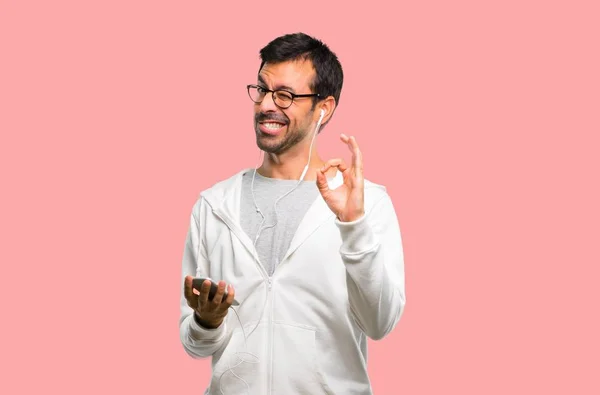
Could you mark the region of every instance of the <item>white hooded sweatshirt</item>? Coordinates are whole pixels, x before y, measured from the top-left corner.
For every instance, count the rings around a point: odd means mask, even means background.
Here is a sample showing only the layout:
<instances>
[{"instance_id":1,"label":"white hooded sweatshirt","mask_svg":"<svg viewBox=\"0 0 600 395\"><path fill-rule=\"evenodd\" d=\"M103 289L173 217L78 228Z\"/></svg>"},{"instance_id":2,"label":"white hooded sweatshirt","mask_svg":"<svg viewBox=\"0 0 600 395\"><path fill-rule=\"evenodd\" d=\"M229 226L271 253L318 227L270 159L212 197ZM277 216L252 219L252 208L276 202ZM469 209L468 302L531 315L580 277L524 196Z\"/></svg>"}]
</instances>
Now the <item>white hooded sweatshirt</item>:
<instances>
[{"instance_id":1,"label":"white hooded sweatshirt","mask_svg":"<svg viewBox=\"0 0 600 395\"><path fill-rule=\"evenodd\" d=\"M212 357L212 378L205 394L226 395L261 394L293 395L297 394L316 395L322 394L361 395L372 394L367 368L367 337L378 340L390 333L399 321L405 307L404 261L400 229L392 202L384 187L365 180L365 215L354 222L340 222L319 195L302 220L282 261L271 276L267 274L250 239L240 226L240 205L242 174L253 169L246 169L202 192L193 207L183 255L181 285L186 275L222 280L233 285L239 306L231 308L222 325L216 329L204 329L197 324L182 292L180 304L180 337L185 351L194 358ZM339 171L328 183L333 190L344 181Z\"/></svg>"}]
</instances>

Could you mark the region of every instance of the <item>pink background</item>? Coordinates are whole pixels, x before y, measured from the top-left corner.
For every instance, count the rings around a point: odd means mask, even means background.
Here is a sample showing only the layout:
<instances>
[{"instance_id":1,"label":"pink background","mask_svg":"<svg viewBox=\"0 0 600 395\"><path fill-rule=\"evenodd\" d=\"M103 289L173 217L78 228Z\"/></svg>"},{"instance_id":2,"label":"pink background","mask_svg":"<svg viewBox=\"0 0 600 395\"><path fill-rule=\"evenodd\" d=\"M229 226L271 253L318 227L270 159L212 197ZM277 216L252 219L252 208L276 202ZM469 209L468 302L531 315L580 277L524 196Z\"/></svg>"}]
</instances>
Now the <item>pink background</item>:
<instances>
[{"instance_id":1,"label":"pink background","mask_svg":"<svg viewBox=\"0 0 600 395\"><path fill-rule=\"evenodd\" d=\"M408 301L406 312L394 333L380 342L371 342L369 367L375 394L600 394L599 233L600 34L597 1L418 1L393 6L371 1L350 7L347 2L267 2L225 3L193 1L15 1L0 2L0 167L2 174L1 234L2 394L202 393L210 373L209 360L194 361L183 352L178 336L180 262L191 208L200 191L258 160L252 126L252 106L244 86L256 81L259 48L281 33L303 31L323 39L341 57L346 78L338 112L318 140L323 157L350 156L338 133L355 134L364 153L366 178L386 185L396 206L404 239Z\"/></svg>"}]
</instances>

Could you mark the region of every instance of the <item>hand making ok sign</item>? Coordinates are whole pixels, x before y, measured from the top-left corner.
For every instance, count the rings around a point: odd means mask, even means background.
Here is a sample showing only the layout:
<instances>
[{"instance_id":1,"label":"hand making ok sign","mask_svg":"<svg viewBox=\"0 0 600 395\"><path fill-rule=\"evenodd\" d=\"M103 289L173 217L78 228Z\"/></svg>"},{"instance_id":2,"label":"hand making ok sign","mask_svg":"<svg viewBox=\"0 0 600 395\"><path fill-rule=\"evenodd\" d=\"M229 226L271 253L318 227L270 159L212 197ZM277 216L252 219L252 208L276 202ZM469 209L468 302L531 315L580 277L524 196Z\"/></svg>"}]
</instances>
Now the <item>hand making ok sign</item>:
<instances>
[{"instance_id":1,"label":"hand making ok sign","mask_svg":"<svg viewBox=\"0 0 600 395\"><path fill-rule=\"evenodd\" d=\"M352 153L352 164L349 168L341 158L328 160L323 167L317 171L317 186L323 198L328 206L341 222L347 222L355 221L364 215L364 189L363 166L362 156L355 138L341 134L341 140L348 146ZM336 167L342 172L343 178L343 184L333 190L329 188L325 174L330 167Z\"/></svg>"}]
</instances>

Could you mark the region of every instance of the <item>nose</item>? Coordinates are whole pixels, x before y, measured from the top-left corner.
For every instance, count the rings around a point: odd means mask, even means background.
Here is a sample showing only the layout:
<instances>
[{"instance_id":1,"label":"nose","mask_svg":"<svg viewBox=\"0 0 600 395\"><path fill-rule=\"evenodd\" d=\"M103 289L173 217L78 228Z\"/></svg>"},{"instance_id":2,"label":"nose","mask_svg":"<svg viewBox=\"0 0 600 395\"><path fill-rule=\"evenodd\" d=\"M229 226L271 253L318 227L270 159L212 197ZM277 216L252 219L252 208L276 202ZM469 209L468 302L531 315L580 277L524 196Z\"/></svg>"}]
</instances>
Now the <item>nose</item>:
<instances>
[{"instance_id":1,"label":"nose","mask_svg":"<svg viewBox=\"0 0 600 395\"><path fill-rule=\"evenodd\" d=\"M267 92L265 96L260 104L260 108L261 112L265 113L268 112L276 112L278 109L274 102L274 97L272 92Z\"/></svg>"}]
</instances>

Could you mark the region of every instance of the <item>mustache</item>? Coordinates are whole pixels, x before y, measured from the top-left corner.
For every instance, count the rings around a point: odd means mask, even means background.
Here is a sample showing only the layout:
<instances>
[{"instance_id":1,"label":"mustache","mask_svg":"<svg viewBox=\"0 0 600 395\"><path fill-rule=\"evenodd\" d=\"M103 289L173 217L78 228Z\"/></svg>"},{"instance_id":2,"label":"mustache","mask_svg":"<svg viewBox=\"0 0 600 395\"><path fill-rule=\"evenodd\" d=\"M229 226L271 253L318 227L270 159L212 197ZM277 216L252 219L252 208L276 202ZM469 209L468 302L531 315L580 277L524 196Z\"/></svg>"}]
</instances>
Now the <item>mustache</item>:
<instances>
[{"instance_id":1,"label":"mustache","mask_svg":"<svg viewBox=\"0 0 600 395\"><path fill-rule=\"evenodd\" d=\"M263 122L268 120L273 121L279 122L287 125L289 120L288 119L285 115L275 113L267 114L263 113L259 113L255 115L255 122Z\"/></svg>"}]
</instances>

